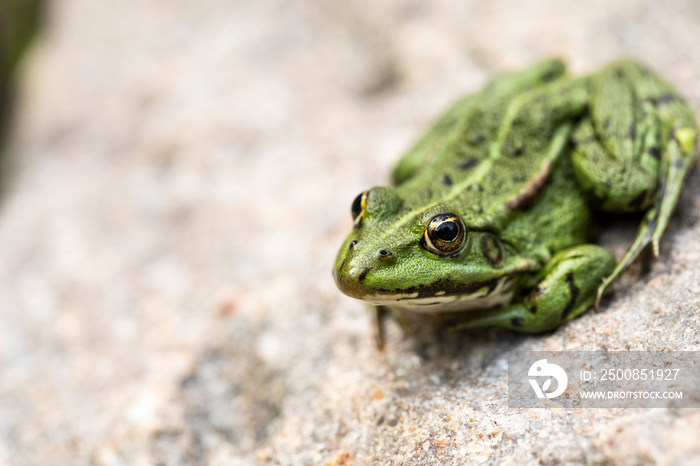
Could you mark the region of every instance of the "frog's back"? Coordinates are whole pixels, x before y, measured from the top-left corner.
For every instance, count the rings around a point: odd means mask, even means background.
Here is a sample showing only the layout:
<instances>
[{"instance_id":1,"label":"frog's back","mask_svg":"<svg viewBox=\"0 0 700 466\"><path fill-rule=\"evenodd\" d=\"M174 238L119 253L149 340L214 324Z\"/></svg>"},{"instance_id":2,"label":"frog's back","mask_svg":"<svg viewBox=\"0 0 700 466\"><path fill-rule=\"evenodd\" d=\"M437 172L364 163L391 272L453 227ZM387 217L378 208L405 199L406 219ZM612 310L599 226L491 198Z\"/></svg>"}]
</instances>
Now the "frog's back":
<instances>
[{"instance_id":1,"label":"frog's back","mask_svg":"<svg viewBox=\"0 0 700 466\"><path fill-rule=\"evenodd\" d=\"M527 72L509 75L494 83L481 93L464 99L451 108L400 163L394 173L400 194L407 202L407 209L420 209L438 202L458 205L464 221L472 227L497 228L504 219L513 220L513 212L526 212L550 180L561 153L566 150L570 128L569 124L560 124L574 112L581 112L586 102L586 89L577 81L563 78L563 65L556 61L546 62Z\"/></svg>"}]
</instances>

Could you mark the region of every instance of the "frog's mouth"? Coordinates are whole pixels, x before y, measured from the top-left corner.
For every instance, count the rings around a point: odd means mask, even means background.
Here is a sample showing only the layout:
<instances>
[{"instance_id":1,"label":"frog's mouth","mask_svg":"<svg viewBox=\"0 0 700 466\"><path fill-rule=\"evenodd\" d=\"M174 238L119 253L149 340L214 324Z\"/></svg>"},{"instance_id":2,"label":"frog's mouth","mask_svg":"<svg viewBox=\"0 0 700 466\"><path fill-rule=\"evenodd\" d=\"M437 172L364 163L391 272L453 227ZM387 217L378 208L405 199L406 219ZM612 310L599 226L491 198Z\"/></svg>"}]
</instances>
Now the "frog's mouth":
<instances>
[{"instance_id":1,"label":"frog's mouth","mask_svg":"<svg viewBox=\"0 0 700 466\"><path fill-rule=\"evenodd\" d=\"M505 305L511 302L513 296L515 280L510 277L504 277L482 282L474 283L465 288L452 290L428 287L437 291L426 290L402 292L393 294L389 293L380 295L366 296L360 298L375 305L386 306L395 306L417 312L442 312L484 309Z\"/></svg>"}]
</instances>

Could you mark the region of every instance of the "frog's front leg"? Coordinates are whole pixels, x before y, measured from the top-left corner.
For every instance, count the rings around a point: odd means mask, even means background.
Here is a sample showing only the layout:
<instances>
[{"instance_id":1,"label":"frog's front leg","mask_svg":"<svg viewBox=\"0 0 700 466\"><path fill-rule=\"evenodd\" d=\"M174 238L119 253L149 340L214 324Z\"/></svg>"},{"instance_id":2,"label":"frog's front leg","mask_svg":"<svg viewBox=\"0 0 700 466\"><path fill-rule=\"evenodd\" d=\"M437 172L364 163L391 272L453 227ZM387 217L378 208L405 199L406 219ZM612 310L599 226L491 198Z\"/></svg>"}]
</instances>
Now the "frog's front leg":
<instances>
[{"instance_id":1,"label":"frog's front leg","mask_svg":"<svg viewBox=\"0 0 700 466\"><path fill-rule=\"evenodd\" d=\"M522 332L535 333L550 330L572 319L591 307L596 298L597 290L603 279L611 273L615 266L614 256L607 249L594 245L580 245L558 252L537 276L538 284L522 301L501 308L470 312L468 321L455 325L453 329L462 329L489 326L499 326Z\"/></svg>"},{"instance_id":2,"label":"frog's front leg","mask_svg":"<svg viewBox=\"0 0 700 466\"><path fill-rule=\"evenodd\" d=\"M398 308L391 306L370 305L369 310L371 317L372 327L372 331L376 348L381 351L384 347L385 343L385 336L386 332L385 328L386 318L391 317L398 323L405 335L410 335L414 333L404 316Z\"/></svg>"},{"instance_id":3,"label":"frog's front leg","mask_svg":"<svg viewBox=\"0 0 700 466\"><path fill-rule=\"evenodd\" d=\"M372 332L374 338L374 342L377 349L381 350L384 348L385 340L385 322L387 315L387 308L384 306L369 305L368 310L371 316Z\"/></svg>"}]
</instances>

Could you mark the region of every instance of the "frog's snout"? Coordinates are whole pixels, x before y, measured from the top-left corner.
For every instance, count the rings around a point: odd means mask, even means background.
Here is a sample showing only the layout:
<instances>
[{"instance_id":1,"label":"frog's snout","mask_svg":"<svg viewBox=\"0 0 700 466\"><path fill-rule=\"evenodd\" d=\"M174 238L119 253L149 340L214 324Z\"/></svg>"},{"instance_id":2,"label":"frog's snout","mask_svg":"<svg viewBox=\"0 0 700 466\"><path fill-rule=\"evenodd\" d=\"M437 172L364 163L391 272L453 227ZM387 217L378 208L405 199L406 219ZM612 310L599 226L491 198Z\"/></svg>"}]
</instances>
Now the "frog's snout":
<instances>
[{"instance_id":1,"label":"frog's snout","mask_svg":"<svg viewBox=\"0 0 700 466\"><path fill-rule=\"evenodd\" d=\"M349 252L334 272L334 277L336 284L341 291L346 295L354 298L361 299L362 295L361 291L363 282L372 270L371 266L363 264L358 266L355 262L355 257L351 257Z\"/></svg>"},{"instance_id":2,"label":"frog's snout","mask_svg":"<svg viewBox=\"0 0 700 466\"><path fill-rule=\"evenodd\" d=\"M364 294L362 290L367 287L363 283L370 274L378 268L389 265L395 262L396 256L389 248L382 248L372 251L356 248L358 241L354 240L349 243L345 256L337 267L333 274L336 283L339 289L345 294L351 297L361 299Z\"/></svg>"}]
</instances>

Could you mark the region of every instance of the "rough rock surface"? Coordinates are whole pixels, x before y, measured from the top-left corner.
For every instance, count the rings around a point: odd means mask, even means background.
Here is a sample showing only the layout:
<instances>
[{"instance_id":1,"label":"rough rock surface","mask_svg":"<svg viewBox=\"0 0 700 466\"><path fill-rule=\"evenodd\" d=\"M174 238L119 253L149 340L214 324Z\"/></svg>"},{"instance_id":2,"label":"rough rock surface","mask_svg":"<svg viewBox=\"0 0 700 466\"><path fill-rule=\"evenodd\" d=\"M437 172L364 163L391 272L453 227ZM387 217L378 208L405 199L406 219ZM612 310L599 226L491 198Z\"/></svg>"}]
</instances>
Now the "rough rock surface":
<instances>
[{"instance_id":1,"label":"rough rock surface","mask_svg":"<svg viewBox=\"0 0 700 466\"><path fill-rule=\"evenodd\" d=\"M574 73L586 73L621 55L636 57L667 77L700 109L700 4L691 0L647 1L446 1L204 0L104 2L75 0L53 2L46 31L25 63L18 115L9 151L14 173L0 205L0 464L387 464L478 463L697 464L700 460L700 411L631 409L545 410L509 409L506 403L506 354L516 349L700 350L700 172L692 174L657 260L634 268L616 285L601 314L589 313L545 336L522 336L498 330L406 338L392 325L384 354L373 349L364 307L337 292L329 272L337 248L350 227L349 203L362 188L386 183L391 166L433 118L457 96L479 89L491 76L553 55L566 59ZM631 227L620 224L602 239L619 254L630 237Z\"/></svg>"}]
</instances>

